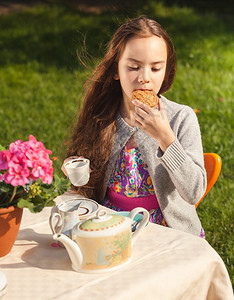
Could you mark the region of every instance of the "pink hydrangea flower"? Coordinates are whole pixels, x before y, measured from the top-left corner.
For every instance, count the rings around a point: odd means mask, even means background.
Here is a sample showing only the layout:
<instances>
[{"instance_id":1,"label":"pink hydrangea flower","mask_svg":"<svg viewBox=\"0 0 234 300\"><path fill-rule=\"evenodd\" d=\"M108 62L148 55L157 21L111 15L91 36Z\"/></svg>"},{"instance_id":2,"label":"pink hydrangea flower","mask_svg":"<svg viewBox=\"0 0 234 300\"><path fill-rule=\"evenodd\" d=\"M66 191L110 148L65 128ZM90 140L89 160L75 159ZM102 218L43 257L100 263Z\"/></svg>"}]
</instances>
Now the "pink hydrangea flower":
<instances>
[{"instance_id":1,"label":"pink hydrangea flower","mask_svg":"<svg viewBox=\"0 0 234 300\"><path fill-rule=\"evenodd\" d=\"M19 140L15 141L16 142L10 144L9 149L11 153L15 153L18 152L21 147L22 143L22 140Z\"/></svg>"},{"instance_id":2,"label":"pink hydrangea flower","mask_svg":"<svg viewBox=\"0 0 234 300\"><path fill-rule=\"evenodd\" d=\"M46 184L51 184L53 180L53 167L51 166L47 171L47 172L43 178L42 177L42 182Z\"/></svg>"},{"instance_id":3,"label":"pink hydrangea flower","mask_svg":"<svg viewBox=\"0 0 234 300\"><path fill-rule=\"evenodd\" d=\"M8 165L8 163L10 160L12 155L9 150L4 150L0 152L0 170L2 170L7 169Z\"/></svg>"},{"instance_id":4,"label":"pink hydrangea flower","mask_svg":"<svg viewBox=\"0 0 234 300\"><path fill-rule=\"evenodd\" d=\"M39 178L43 181L41 182L50 184L53 179L53 171L52 162L49 157L52 152L44 147L43 143L36 140L36 138L32 135L29 136L29 141L22 142L22 140L18 140L10 144L9 150L3 151L0 152L0 170L6 170L6 172L0 176L0 180L4 180L7 184L11 184L13 186L23 185L27 184L30 180L37 181Z\"/></svg>"},{"instance_id":5,"label":"pink hydrangea flower","mask_svg":"<svg viewBox=\"0 0 234 300\"><path fill-rule=\"evenodd\" d=\"M22 186L29 182L30 172L31 171L27 168L19 164L13 164L11 168L10 166L8 170L8 173L5 174L5 178L4 179L7 184L11 184L13 186Z\"/></svg>"}]
</instances>

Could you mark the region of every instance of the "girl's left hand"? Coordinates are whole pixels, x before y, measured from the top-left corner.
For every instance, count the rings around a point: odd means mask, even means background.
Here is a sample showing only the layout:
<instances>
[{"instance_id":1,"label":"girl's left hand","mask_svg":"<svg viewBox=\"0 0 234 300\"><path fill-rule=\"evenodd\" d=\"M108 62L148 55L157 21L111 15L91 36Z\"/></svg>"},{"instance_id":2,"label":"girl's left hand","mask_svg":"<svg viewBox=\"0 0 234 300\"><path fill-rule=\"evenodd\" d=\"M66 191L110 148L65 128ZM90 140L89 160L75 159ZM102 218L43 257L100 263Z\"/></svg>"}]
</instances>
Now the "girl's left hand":
<instances>
[{"instance_id":1,"label":"girl's left hand","mask_svg":"<svg viewBox=\"0 0 234 300\"><path fill-rule=\"evenodd\" d=\"M132 102L135 106L135 123L137 127L138 127L157 140L162 151L164 152L171 143L175 141L175 136L171 128L168 120L163 102L159 98L158 109L152 108L137 100L133 100Z\"/></svg>"}]
</instances>

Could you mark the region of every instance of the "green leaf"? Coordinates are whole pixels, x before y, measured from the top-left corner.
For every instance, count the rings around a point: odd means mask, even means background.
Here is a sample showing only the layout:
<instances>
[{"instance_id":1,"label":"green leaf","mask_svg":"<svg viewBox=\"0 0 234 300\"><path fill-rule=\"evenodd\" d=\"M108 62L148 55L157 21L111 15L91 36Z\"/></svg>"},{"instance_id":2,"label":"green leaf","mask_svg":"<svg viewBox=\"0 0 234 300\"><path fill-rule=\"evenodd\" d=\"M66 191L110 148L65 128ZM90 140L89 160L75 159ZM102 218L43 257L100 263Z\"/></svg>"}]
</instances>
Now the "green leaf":
<instances>
[{"instance_id":1,"label":"green leaf","mask_svg":"<svg viewBox=\"0 0 234 300\"><path fill-rule=\"evenodd\" d=\"M42 183L39 179L36 184L31 186L30 191L27 195L27 197L26 197L22 195L18 200L18 202L17 206L21 208L28 208L31 212L36 213L42 211L42 209L46 206L51 206L49 207L56 205L55 201L54 200L57 196L62 194L67 191L70 186L70 181L67 179L61 178L60 179L58 175L54 175L54 179L51 185L45 184Z\"/></svg>"},{"instance_id":2,"label":"green leaf","mask_svg":"<svg viewBox=\"0 0 234 300\"><path fill-rule=\"evenodd\" d=\"M46 204L47 207L52 207L56 205L56 202L53 200L49 200Z\"/></svg>"},{"instance_id":3,"label":"green leaf","mask_svg":"<svg viewBox=\"0 0 234 300\"><path fill-rule=\"evenodd\" d=\"M70 181L67 179L60 177L56 174L54 176L54 185L55 189L58 194L59 195L63 194L65 192L69 189L70 185Z\"/></svg>"},{"instance_id":4,"label":"green leaf","mask_svg":"<svg viewBox=\"0 0 234 300\"><path fill-rule=\"evenodd\" d=\"M30 202L27 200L21 198L21 199L18 200L18 204L16 205L20 208L27 208L32 212L34 212L34 204L31 202Z\"/></svg>"},{"instance_id":5,"label":"green leaf","mask_svg":"<svg viewBox=\"0 0 234 300\"><path fill-rule=\"evenodd\" d=\"M29 212L36 213L41 212L45 206L45 202L41 202L40 199L36 199L40 201L36 201L37 203L30 202L28 198L27 200L21 198L21 199L18 200L18 202L17 206L20 208L27 208L31 211Z\"/></svg>"},{"instance_id":6,"label":"green leaf","mask_svg":"<svg viewBox=\"0 0 234 300\"><path fill-rule=\"evenodd\" d=\"M11 190L9 186L5 185L3 185L1 186L0 184L0 193L7 193Z\"/></svg>"},{"instance_id":7,"label":"green leaf","mask_svg":"<svg viewBox=\"0 0 234 300\"><path fill-rule=\"evenodd\" d=\"M6 150L7 149L0 144L0 151Z\"/></svg>"}]
</instances>

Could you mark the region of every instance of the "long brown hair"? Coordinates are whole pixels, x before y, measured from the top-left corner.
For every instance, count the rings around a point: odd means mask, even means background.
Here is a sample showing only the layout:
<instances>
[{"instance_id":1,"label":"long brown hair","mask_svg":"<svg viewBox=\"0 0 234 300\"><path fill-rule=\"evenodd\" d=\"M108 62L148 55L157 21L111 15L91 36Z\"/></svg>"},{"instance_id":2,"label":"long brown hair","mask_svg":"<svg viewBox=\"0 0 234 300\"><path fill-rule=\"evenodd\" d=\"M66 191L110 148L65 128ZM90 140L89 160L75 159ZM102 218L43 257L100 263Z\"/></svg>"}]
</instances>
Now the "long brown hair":
<instances>
[{"instance_id":1,"label":"long brown hair","mask_svg":"<svg viewBox=\"0 0 234 300\"><path fill-rule=\"evenodd\" d=\"M84 86L84 93L85 95L82 107L78 117L77 122L70 140L68 142L68 146L66 155L67 157L75 155L79 156L83 156L90 159L90 165L92 170L89 183L83 187L77 188L77 191L84 196L94 199L99 202L103 200L98 198L103 183L105 167L109 159L113 143L114 136L116 129L115 119L122 100L122 94L120 82L113 78L117 74L118 68L118 63L127 42L132 36L143 37L149 37L153 35L163 38L167 46L167 64L165 78L163 83L159 92L161 94L167 91L173 83L176 71L176 58L173 45L168 35L159 23L144 16L130 20L118 28L108 46L106 54L95 69L93 73Z\"/></svg>"}]
</instances>

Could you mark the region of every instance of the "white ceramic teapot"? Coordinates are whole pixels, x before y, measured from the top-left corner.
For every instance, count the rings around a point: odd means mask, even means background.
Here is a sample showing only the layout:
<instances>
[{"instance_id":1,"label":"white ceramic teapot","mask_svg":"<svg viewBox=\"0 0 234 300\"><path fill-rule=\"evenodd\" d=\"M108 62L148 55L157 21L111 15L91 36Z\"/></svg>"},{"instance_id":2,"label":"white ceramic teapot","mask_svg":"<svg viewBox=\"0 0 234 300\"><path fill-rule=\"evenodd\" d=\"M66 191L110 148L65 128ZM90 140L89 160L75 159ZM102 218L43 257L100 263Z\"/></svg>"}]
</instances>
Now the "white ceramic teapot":
<instances>
[{"instance_id":1,"label":"white ceramic teapot","mask_svg":"<svg viewBox=\"0 0 234 300\"><path fill-rule=\"evenodd\" d=\"M119 214L109 214L104 210L98 211L96 217L83 221L74 226L72 230L72 239L63 234L59 233L53 235L54 239L62 243L65 247L70 257L72 263L72 267L75 271L84 272L93 272L98 273L112 270L117 268L128 262L131 257L132 251L132 246L136 239L148 223L149 219L149 212L143 208L138 207L132 210L127 217L125 217ZM131 229L134 218L139 212L143 212L143 217L134 233Z\"/></svg>"}]
</instances>

